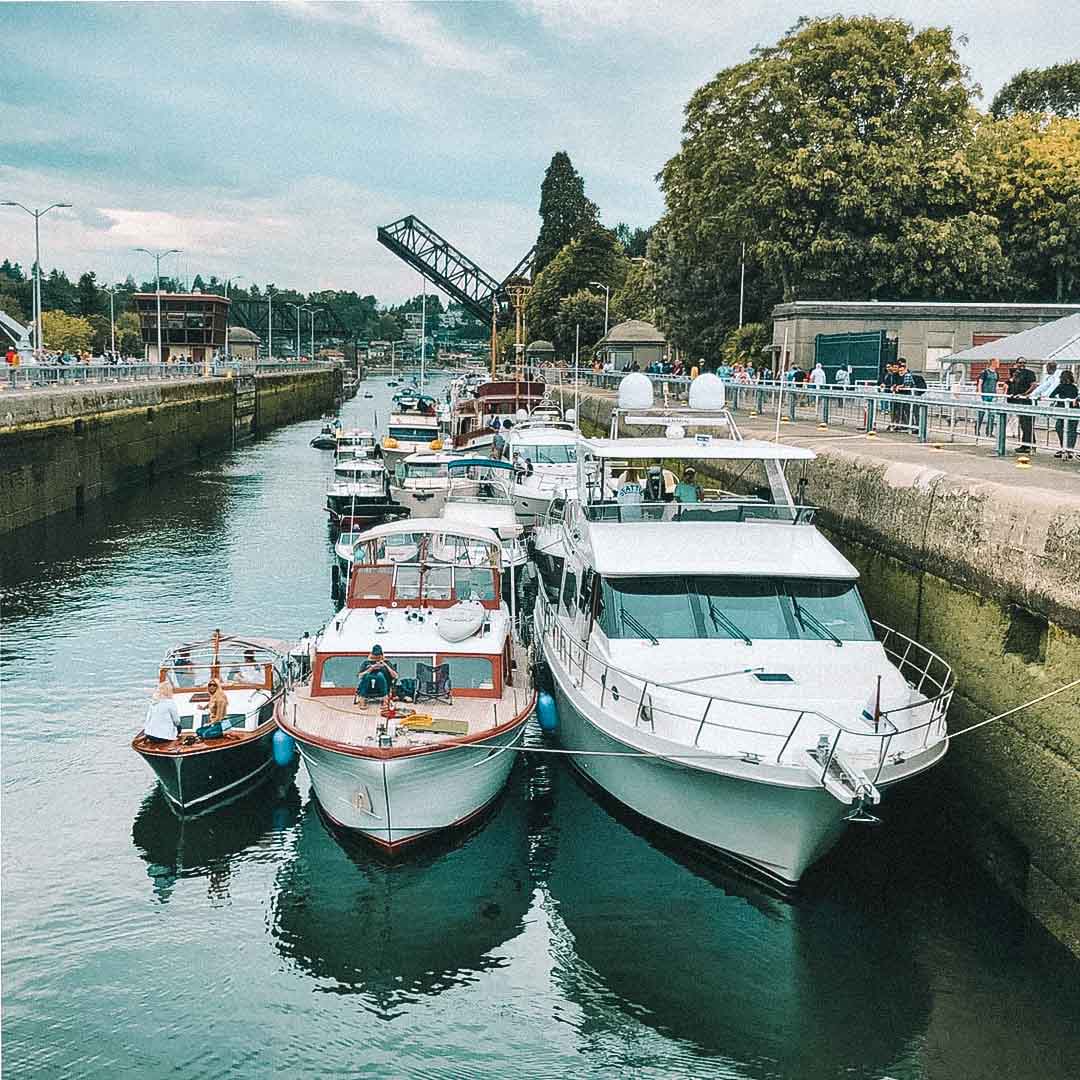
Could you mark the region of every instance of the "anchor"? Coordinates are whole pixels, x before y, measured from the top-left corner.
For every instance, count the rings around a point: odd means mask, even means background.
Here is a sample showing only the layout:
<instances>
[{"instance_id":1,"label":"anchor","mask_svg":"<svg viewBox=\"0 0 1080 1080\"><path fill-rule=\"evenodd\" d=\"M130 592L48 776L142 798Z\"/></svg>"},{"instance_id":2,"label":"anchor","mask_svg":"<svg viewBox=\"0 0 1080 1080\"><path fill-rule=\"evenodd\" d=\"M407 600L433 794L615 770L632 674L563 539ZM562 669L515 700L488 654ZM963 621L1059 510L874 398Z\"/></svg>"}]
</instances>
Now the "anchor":
<instances>
[{"instance_id":1,"label":"anchor","mask_svg":"<svg viewBox=\"0 0 1080 1080\"><path fill-rule=\"evenodd\" d=\"M880 824L881 819L870 811L869 807L874 804L871 789L863 785L859 785L851 805L851 810L843 819L848 822L874 825Z\"/></svg>"}]
</instances>

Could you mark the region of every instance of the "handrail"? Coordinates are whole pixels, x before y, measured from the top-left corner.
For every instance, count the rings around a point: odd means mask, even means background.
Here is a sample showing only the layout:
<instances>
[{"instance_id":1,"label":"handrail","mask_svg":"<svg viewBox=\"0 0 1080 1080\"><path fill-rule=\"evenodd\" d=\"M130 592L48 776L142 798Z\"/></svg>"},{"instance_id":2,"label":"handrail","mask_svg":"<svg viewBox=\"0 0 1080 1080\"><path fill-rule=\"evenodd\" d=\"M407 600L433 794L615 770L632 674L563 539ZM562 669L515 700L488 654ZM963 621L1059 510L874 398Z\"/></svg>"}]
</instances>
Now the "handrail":
<instances>
[{"instance_id":1,"label":"handrail","mask_svg":"<svg viewBox=\"0 0 1080 1080\"><path fill-rule=\"evenodd\" d=\"M753 701L684 689L681 685L652 680L616 667L567 634L559 624L542 589L537 597L534 619L544 637L552 635L559 655L565 656L568 671L581 672L578 686L583 686L586 676L600 687L601 699L612 693L611 674L631 681L631 685L642 682L642 701L649 687L675 694L692 702L696 700L705 703L701 716L669 712L672 716L698 725L695 747L704 727L721 728L782 741L776 760L779 765L797 730L806 718L816 718L841 735L862 739L871 738L879 741L878 770L884 767L884 753L895 736L924 731L923 746L927 745L932 727L938 725L944 739L947 707L955 688L955 680L950 666L937 655L901 633L876 622L875 626L885 632L887 641L890 636L899 637L925 654L928 668L935 660L946 670L941 682L934 679L937 693L903 706L881 711L877 717L879 725L884 720L884 728L877 730L856 727L816 710ZM725 724L707 718L713 701L767 712L787 714L796 717L787 733L752 728L745 724ZM916 707L930 707L930 719L901 728L893 721L893 715ZM599 678L586 668L590 660L601 669ZM650 708L653 713L666 711L657 707L654 700ZM582 654L580 664L572 654L576 650ZM911 683L901 670L909 687ZM896 655L886 649L887 656Z\"/></svg>"},{"instance_id":2,"label":"handrail","mask_svg":"<svg viewBox=\"0 0 1080 1080\"><path fill-rule=\"evenodd\" d=\"M748 520L772 521L795 525L811 524L818 508L813 506L777 504L747 498L692 502L668 501L619 504L615 499L581 504L584 517L591 522L673 522L686 521L699 523L709 519L701 517L703 513L718 519L742 523Z\"/></svg>"}]
</instances>

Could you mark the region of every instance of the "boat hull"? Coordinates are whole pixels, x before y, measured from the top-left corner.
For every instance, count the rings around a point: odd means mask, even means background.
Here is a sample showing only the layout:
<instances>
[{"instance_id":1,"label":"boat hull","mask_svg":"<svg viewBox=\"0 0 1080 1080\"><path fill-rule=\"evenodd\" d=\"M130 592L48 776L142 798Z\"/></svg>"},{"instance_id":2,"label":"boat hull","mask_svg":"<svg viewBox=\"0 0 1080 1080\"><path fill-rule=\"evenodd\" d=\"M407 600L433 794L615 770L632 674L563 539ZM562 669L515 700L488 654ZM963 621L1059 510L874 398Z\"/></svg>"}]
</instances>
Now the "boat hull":
<instances>
[{"instance_id":1,"label":"boat hull","mask_svg":"<svg viewBox=\"0 0 1080 1080\"><path fill-rule=\"evenodd\" d=\"M580 772L624 806L662 826L731 857L787 888L795 886L806 870L835 844L845 829L845 815L850 810L818 786L785 786L754 781L653 756L591 756L605 754L634 755L639 749L605 732L588 714L592 706L567 692L556 680L555 696L558 709L560 745L571 752L571 761Z\"/></svg>"},{"instance_id":2,"label":"boat hull","mask_svg":"<svg viewBox=\"0 0 1080 1080\"><path fill-rule=\"evenodd\" d=\"M485 808L503 789L517 756L516 747L523 737L527 712L519 721L485 739L424 753L392 756L343 752L297 738L316 796L328 817L339 826L353 831L386 849L395 849L439 831L463 824Z\"/></svg>"},{"instance_id":3,"label":"boat hull","mask_svg":"<svg viewBox=\"0 0 1080 1080\"><path fill-rule=\"evenodd\" d=\"M268 775L273 767L272 739L277 725L270 723L257 737L240 741L218 740L197 751L154 751L135 744L135 749L153 770L165 795L176 808L183 812L199 811Z\"/></svg>"},{"instance_id":4,"label":"boat hull","mask_svg":"<svg viewBox=\"0 0 1080 1080\"><path fill-rule=\"evenodd\" d=\"M358 522L374 524L379 522L388 514L396 509L395 504L388 497L352 499L348 496L327 495L326 507L332 523L335 523L345 516Z\"/></svg>"},{"instance_id":5,"label":"boat hull","mask_svg":"<svg viewBox=\"0 0 1080 1080\"><path fill-rule=\"evenodd\" d=\"M409 512L412 516L425 518L440 517L445 504L447 492L445 488L422 490L413 490L395 487L391 489L394 501Z\"/></svg>"}]
</instances>

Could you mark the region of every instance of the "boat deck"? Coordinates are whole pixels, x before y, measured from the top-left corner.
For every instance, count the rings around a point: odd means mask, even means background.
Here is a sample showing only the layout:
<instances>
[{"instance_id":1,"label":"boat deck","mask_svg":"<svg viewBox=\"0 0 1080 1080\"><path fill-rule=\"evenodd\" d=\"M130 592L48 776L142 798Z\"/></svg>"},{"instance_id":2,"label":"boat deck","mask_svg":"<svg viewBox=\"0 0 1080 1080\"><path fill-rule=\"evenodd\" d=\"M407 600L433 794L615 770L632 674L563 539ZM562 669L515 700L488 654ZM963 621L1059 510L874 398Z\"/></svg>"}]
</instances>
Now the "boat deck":
<instances>
[{"instance_id":1,"label":"boat deck","mask_svg":"<svg viewBox=\"0 0 1080 1080\"><path fill-rule=\"evenodd\" d=\"M394 748L419 748L475 737L510 722L531 704L533 691L528 679L528 664L524 650L515 647L517 685L505 687L500 698L454 696L451 701L424 701L414 704L395 702L400 714L410 712L415 715L465 723L468 730L439 732L411 730L400 723L408 717L398 715L392 744ZM290 695L286 710L286 720L300 734L346 746L369 749L379 746L377 730L384 721L380 702L354 704L351 697L334 695L313 697L308 685L295 688Z\"/></svg>"}]
</instances>

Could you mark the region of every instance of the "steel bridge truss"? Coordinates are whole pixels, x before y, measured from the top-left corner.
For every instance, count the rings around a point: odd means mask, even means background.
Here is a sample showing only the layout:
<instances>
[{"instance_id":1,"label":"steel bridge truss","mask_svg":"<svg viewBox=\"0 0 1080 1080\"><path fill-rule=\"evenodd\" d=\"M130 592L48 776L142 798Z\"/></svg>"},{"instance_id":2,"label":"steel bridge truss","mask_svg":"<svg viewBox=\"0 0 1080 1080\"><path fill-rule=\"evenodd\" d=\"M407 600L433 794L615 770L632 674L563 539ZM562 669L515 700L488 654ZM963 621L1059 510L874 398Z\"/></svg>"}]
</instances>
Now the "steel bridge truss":
<instances>
[{"instance_id":1,"label":"steel bridge truss","mask_svg":"<svg viewBox=\"0 0 1080 1080\"><path fill-rule=\"evenodd\" d=\"M475 317L486 323L491 321L493 313L498 317L504 310L508 299L505 287L511 280L527 277L534 261L535 247L528 252L509 275L500 281L487 272L414 215L409 215L391 224L378 229L378 241L408 264L416 269L429 281L459 303Z\"/></svg>"},{"instance_id":2,"label":"steel bridge truss","mask_svg":"<svg viewBox=\"0 0 1080 1080\"><path fill-rule=\"evenodd\" d=\"M257 300L233 298L230 303L230 317L235 325L241 326L259 335L263 343L267 341L270 322L270 303L263 297ZM315 316L315 338L353 341L358 337L357 332L346 325L330 305L319 303ZM295 343L297 328L297 311L292 301L279 300L275 295L272 306L273 332L275 337L281 335L281 340ZM302 346L309 341L311 327L310 312L301 310L299 316Z\"/></svg>"}]
</instances>

